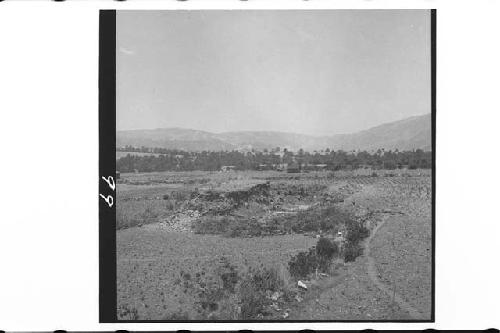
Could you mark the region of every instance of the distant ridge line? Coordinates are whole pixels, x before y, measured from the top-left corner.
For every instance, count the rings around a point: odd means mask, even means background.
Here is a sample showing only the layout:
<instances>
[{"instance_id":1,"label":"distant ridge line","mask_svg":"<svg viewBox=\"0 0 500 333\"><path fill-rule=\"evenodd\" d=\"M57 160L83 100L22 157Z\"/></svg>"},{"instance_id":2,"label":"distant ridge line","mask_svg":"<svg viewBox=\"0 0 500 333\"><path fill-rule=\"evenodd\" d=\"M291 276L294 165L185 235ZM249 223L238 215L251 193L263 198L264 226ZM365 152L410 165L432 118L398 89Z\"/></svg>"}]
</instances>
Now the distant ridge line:
<instances>
[{"instance_id":1,"label":"distant ridge line","mask_svg":"<svg viewBox=\"0 0 500 333\"><path fill-rule=\"evenodd\" d=\"M431 113L423 115L410 117L392 122L384 123L368 129L348 134L324 135L319 136L289 132L273 131L232 131L217 133L202 130L190 129L175 127L171 128L141 129L117 131L117 148L128 145L136 147L153 147L173 149L180 149L190 151L215 150L222 150L271 149L277 147L293 150L303 149L308 150L320 150L328 148L338 150L371 150L384 148L390 150L409 150L416 149L431 150Z\"/></svg>"}]
</instances>

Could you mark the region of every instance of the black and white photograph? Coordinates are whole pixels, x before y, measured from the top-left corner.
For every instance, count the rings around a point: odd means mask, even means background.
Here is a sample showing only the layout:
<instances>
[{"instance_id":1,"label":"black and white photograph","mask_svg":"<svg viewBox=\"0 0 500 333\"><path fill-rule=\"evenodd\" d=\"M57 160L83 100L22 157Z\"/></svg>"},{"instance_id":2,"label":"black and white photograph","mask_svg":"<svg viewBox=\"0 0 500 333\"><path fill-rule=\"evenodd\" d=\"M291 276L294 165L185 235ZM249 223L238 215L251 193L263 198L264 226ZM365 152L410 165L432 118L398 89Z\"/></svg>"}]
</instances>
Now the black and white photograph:
<instances>
[{"instance_id":1,"label":"black and white photograph","mask_svg":"<svg viewBox=\"0 0 500 333\"><path fill-rule=\"evenodd\" d=\"M500 179L494 170L498 166L500 47L498 40L500 2L488 0L308 0L173 0L21 1L0 1L0 141L2 145L0 209L0 332L239 332L310 331L314 332L403 331L498 331L500 316L498 192Z\"/></svg>"},{"instance_id":2,"label":"black and white photograph","mask_svg":"<svg viewBox=\"0 0 500 333\"><path fill-rule=\"evenodd\" d=\"M433 321L433 168L431 48L431 10L259 10L253 11L199 10L191 11L116 11L116 263L117 321L143 321Z\"/></svg>"}]
</instances>

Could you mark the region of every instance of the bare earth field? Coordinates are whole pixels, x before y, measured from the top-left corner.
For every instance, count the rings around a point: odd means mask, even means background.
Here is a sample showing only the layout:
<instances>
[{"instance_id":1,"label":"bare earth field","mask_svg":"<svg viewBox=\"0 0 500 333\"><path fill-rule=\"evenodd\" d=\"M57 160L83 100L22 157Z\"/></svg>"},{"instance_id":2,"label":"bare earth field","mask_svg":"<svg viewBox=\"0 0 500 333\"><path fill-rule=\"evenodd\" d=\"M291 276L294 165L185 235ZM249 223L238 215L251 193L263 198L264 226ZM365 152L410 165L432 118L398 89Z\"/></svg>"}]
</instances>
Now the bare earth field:
<instances>
[{"instance_id":1,"label":"bare earth field","mask_svg":"<svg viewBox=\"0 0 500 333\"><path fill-rule=\"evenodd\" d=\"M117 185L117 269L118 319L163 320L212 319L225 320L248 319L274 320L367 320L386 319L431 320L432 257L431 173L427 170L358 170L349 171L290 174L275 171L209 172L174 172L139 174L123 174ZM297 278L291 276L288 262L295 256L315 246L319 237L329 237L344 229L342 223L335 221L345 215L325 215L329 208L346 212L364 224L370 233L360 244L362 251L353 262L335 258L324 273L313 273L300 279L308 288L297 288ZM266 299L262 307L258 296L248 300L247 281L256 282L255 270L271 268L277 272L279 285L259 284L264 289L259 297ZM317 216L329 222L315 229L308 226L316 220L306 216ZM248 312L248 306L257 308L258 303L262 311Z\"/></svg>"}]
</instances>

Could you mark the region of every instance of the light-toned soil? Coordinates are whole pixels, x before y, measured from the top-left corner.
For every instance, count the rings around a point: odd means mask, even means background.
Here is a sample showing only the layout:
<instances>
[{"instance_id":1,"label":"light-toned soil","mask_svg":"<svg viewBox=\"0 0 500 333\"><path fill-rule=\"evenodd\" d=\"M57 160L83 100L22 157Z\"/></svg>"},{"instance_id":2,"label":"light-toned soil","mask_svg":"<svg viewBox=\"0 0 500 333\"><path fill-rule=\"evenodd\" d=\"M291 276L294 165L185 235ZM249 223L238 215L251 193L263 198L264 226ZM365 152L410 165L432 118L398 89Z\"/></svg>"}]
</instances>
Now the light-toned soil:
<instances>
[{"instance_id":1,"label":"light-toned soil","mask_svg":"<svg viewBox=\"0 0 500 333\"><path fill-rule=\"evenodd\" d=\"M141 319L162 319L166 314L175 312L179 310L188 310L191 318L197 314L189 312L189 308L193 307L193 299L174 283L181 271L193 273L202 271L209 275L221 257L225 257L238 266L240 271L244 271L250 267L259 267L263 265L269 267L279 267L288 261L297 252L306 250L317 243L315 238L298 235L286 235L269 237L249 238L229 238L221 236L202 235L186 232L172 232L152 227L121 230L117 234L117 283L118 305L125 305L137 309Z\"/></svg>"}]
</instances>

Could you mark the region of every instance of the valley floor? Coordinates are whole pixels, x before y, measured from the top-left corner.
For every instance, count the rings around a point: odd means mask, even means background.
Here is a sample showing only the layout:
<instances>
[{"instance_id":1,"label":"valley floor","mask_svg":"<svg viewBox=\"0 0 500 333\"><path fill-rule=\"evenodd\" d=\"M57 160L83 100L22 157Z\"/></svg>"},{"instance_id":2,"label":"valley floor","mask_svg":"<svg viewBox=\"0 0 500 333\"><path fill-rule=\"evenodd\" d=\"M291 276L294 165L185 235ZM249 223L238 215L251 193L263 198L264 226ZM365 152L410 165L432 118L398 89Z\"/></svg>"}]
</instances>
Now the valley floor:
<instances>
[{"instance_id":1,"label":"valley floor","mask_svg":"<svg viewBox=\"0 0 500 333\"><path fill-rule=\"evenodd\" d=\"M430 320L432 304L432 233L431 178L429 174L414 174L410 177L397 176L383 177L347 176L328 179L322 176L321 181L328 184L328 192L344 192L345 199L340 205L360 216L367 216L367 225L372 235L364 241L364 253L353 262L338 264L332 273L315 279L301 298L281 305L269 319L300 320ZM197 319L197 314L192 312L196 297L179 282L179 276L188 272L193 275L201 273L209 275L215 273L218 262L229 260L240 272L248 271L249 267L274 267L286 272L290 257L315 245L317 240L314 235L290 234L245 238L217 235L195 234L189 230L189 223L198 217L190 213L181 219L177 216L175 221L182 220L183 228L174 229L161 222L164 217L158 216L158 222L117 231L117 286L119 313L125 309L136 312L134 319L172 320L172 314L184 312L191 319ZM125 185L127 202L123 202L121 209L127 209L127 203L139 200L133 199L134 185ZM141 184L140 193L162 193L162 189ZM275 180L266 173L265 179Z\"/></svg>"}]
</instances>

